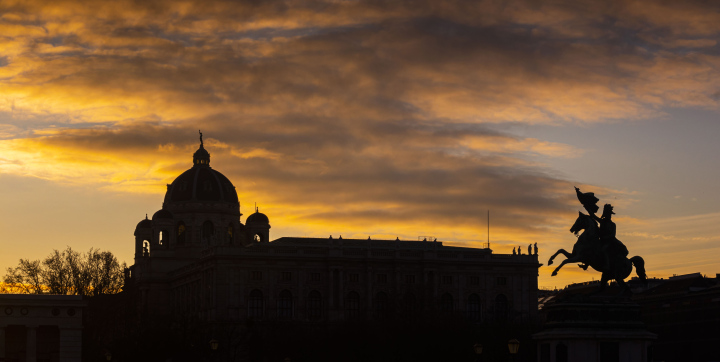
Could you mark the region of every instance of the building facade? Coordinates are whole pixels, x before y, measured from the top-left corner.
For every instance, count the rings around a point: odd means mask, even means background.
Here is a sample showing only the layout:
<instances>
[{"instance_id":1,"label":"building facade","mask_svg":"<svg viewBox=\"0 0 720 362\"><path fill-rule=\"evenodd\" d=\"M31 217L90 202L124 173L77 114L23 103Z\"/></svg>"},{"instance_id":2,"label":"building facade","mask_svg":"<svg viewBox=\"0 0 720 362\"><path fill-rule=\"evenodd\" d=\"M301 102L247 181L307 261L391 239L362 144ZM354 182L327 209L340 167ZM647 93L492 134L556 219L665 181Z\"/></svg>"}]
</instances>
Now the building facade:
<instances>
[{"instance_id":1,"label":"building facade","mask_svg":"<svg viewBox=\"0 0 720 362\"><path fill-rule=\"evenodd\" d=\"M141 221L135 229L135 263L130 269L130 279L138 292L138 306L145 314L214 323L254 320L263 321L286 320L305 322L336 322L390 318L399 313L452 313L477 322L496 320L521 322L534 320L537 315L537 278L539 263L536 255L495 254L491 249L449 246L435 240L373 240L285 237L271 241L269 218L257 210L242 223L238 196L232 183L223 175L210 167L210 156L202 143L193 156L193 166L179 176L168 186L162 208L151 217Z\"/></svg>"},{"instance_id":2,"label":"building facade","mask_svg":"<svg viewBox=\"0 0 720 362\"><path fill-rule=\"evenodd\" d=\"M59 362L79 362L82 358L82 330L83 310L87 304L81 296L61 295L42 295L6 294L0 296L0 309L2 313L0 320L0 361L34 362L38 361Z\"/></svg>"}]
</instances>

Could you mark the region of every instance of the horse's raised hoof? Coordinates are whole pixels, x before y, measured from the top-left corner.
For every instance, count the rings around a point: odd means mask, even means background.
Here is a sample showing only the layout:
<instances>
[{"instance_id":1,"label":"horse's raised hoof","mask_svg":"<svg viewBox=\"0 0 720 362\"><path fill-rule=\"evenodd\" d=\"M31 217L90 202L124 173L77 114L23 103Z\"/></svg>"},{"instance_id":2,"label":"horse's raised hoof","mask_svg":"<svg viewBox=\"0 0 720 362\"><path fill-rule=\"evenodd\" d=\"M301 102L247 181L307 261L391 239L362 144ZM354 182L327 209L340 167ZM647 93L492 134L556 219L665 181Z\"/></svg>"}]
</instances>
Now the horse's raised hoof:
<instances>
[{"instance_id":1,"label":"horse's raised hoof","mask_svg":"<svg viewBox=\"0 0 720 362\"><path fill-rule=\"evenodd\" d=\"M554 276L556 276L558 273L556 269L555 271L553 271L551 275Z\"/></svg>"}]
</instances>

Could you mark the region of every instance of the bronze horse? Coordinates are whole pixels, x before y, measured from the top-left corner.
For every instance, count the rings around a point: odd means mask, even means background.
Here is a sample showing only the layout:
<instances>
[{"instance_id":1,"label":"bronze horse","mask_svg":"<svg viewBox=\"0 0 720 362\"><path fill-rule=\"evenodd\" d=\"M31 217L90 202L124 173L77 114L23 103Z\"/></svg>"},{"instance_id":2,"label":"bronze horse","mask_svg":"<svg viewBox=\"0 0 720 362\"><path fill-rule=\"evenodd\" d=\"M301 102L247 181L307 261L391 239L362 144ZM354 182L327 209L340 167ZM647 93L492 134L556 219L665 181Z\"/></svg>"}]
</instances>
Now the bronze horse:
<instances>
[{"instance_id":1,"label":"bronze horse","mask_svg":"<svg viewBox=\"0 0 720 362\"><path fill-rule=\"evenodd\" d=\"M553 271L552 276L556 276L559 270L567 263L582 263L581 267L585 269L589 266L602 273L600 291L605 288L609 280L614 279L617 283L624 291L629 290L624 281L630 274L634 265L638 276L643 282L647 280L644 267L644 260L639 256L635 256L629 259L621 253L617 253L605 256L609 249L603 247L603 242L600 237L598 227L595 221L592 217L579 211L579 215L570 231L577 235L580 231L584 231L579 236L577 241L574 245L571 254L561 248L549 258L548 265L552 265L555 257L559 254L565 255L566 259Z\"/></svg>"}]
</instances>

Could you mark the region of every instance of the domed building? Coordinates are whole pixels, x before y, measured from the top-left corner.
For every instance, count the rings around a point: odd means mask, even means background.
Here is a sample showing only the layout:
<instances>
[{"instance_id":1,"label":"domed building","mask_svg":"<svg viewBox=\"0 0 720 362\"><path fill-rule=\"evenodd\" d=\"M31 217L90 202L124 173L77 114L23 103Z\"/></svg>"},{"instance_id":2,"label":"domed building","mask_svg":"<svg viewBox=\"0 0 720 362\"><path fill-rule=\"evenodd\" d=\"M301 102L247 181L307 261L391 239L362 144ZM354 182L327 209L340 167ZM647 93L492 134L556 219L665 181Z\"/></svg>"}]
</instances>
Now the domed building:
<instances>
[{"instance_id":1,"label":"domed building","mask_svg":"<svg viewBox=\"0 0 720 362\"><path fill-rule=\"evenodd\" d=\"M301 323L336 322L392 318L397 313L422 313L439 312L458 315L474 323L493 320L530 321L537 317L537 270L539 266L537 255L494 254L487 243L480 248L447 246L433 237L421 237L416 240L380 240L368 239L285 237L270 241L270 219L256 208L243 223L237 191L228 178L210 166L210 154L204 147L201 135L200 146L193 156L192 167L181 174L169 185L161 209L141 220L135 230L135 263L130 269L129 281L138 294L137 303L142 315L173 320L178 326L201 322L212 326L212 332L250 319L257 322L292 321Z\"/></svg>"}]
</instances>

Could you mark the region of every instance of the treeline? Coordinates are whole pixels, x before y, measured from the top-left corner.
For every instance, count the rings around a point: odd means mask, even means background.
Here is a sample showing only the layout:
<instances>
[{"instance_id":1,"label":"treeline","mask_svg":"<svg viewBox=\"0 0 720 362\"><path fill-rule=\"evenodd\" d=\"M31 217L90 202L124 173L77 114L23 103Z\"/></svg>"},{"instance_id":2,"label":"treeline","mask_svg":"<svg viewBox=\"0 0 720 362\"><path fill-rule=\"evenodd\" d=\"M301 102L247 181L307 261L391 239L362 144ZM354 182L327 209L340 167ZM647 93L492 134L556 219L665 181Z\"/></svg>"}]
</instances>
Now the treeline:
<instances>
[{"instance_id":1,"label":"treeline","mask_svg":"<svg viewBox=\"0 0 720 362\"><path fill-rule=\"evenodd\" d=\"M61 251L55 250L43 260L20 259L18 266L8 268L4 277L0 293L41 294L53 294L93 296L118 293L123 288L125 264L119 265L116 257L110 251L102 251L92 248L86 253L77 252L68 246L66 250Z\"/></svg>"}]
</instances>

